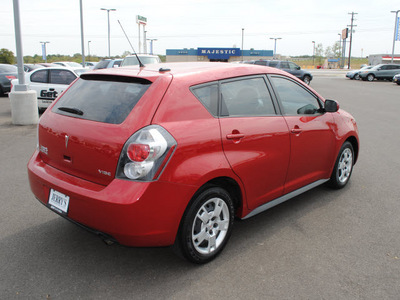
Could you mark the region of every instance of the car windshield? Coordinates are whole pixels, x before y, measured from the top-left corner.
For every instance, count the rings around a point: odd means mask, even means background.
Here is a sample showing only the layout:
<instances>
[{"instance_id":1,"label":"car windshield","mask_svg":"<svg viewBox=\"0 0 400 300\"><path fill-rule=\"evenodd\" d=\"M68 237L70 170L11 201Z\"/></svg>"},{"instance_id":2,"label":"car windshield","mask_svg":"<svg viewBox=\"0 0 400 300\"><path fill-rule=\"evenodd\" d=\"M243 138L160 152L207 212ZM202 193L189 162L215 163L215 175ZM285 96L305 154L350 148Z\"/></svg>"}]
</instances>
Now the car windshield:
<instances>
[{"instance_id":1,"label":"car windshield","mask_svg":"<svg viewBox=\"0 0 400 300\"><path fill-rule=\"evenodd\" d=\"M158 57L144 56L139 56L140 61L144 64L151 64L160 63L160 61ZM122 66L137 65L139 65L138 61L136 57L137 56L132 56L128 57L124 57L126 58L123 60Z\"/></svg>"},{"instance_id":2,"label":"car windshield","mask_svg":"<svg viewBox=\"0 0 400 300\"><path fill-rule=\"evenodd\" d=\"M374 66L366 66L360 69L361 70L367 70L372 68Z\"/></svg>"}]
</instances>

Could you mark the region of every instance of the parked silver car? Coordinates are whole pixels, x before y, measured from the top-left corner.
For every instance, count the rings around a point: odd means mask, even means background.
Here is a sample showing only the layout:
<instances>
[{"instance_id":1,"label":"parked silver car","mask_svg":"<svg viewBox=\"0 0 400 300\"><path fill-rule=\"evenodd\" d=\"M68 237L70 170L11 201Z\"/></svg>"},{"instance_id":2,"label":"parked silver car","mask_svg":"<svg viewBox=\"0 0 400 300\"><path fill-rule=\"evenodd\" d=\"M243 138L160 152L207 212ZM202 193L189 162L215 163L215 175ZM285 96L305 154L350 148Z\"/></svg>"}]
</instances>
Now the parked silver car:
<instances>
[{"instance_id":1,"label":"parked silver car","mask_svg":"<svg viewBox=\"0 0 400 300\"><path fill-rule=\"evenodd\" d=\"M359 72L359 75L362 80L374 81L375 79L382 80L386 79L391 81L393 77L395 75L400 73L400 64L379 64L368 70L364 70Z\"/></svg>"}]
</instances>

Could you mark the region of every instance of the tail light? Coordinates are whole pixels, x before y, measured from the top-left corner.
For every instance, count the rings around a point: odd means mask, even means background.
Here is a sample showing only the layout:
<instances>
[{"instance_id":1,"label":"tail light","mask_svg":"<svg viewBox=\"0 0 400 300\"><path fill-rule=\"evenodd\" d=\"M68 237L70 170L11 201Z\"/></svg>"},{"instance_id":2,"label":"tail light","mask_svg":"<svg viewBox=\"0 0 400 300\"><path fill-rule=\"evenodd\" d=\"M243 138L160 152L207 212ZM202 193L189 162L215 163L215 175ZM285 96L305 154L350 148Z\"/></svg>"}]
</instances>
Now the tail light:
<instances>
[{"instance_id":1,"label":"tail light","mask_svg":"<svg viewBox=\"0 0 400 300\"><path fill-rule=\"evenodd\" d=\"M11 75L7 75L5 76L10 82L12 79L16 79L16 77Z\"/></svg>"},{"instance_id":2,"label":"tail light","mask_svg":"<svg viewBox=\"0 0 400 300\"><path fill-rule=\"evenodd\" d=\"M119 159L117 170L116 177L122 179L145 181L157 180L172 154L177 144L175 140L163 127L156 125L152 125L141 129L132 135L125 144Z\"/></svg>"}]
</instances>

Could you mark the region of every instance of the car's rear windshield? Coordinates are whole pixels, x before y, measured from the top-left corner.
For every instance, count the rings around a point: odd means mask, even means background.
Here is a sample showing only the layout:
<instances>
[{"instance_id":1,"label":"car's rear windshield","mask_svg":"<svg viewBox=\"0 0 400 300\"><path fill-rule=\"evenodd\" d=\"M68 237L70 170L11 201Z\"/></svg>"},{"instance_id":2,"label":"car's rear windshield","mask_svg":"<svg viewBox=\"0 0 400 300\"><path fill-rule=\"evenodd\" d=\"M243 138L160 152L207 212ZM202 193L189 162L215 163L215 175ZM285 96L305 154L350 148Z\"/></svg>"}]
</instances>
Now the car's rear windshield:
<instances>
[{"instance_id":1,"label":"car's rear windshield","mask_svg":"<svg viewBox=\"0 0 400 300\"><path fill-rule=\"evenodd\" d=\"M123 122L138 102L149 87L152 82L138 78L98 76L86 76L85 79L81 78L76 81L57 102L53 108L52 112L73 117L112 124L119 124Z\"/></svg>"}]
</instances>

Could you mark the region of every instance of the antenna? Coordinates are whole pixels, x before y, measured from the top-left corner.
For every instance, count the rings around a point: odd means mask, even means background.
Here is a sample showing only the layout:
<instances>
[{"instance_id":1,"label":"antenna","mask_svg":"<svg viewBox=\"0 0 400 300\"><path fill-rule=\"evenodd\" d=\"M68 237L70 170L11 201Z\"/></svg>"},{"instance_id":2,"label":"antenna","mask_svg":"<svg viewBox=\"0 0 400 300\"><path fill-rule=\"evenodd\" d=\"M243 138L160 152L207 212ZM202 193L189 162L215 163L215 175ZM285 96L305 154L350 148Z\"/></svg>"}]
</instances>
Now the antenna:
<instances>
[{"instance_id":1,"label":"antenna","mask_svg":"<svg viewBox=\"0 0 400 300\"><path fill-rule=\"evenodd\" d=\"M140 68L141 67L145 67L145 65L141 62L139 58L130 41L124 29L123 28L123 27L119 20L118 21L118 22L130 45L139 63Z\"/></svg>"}]
</instances>

